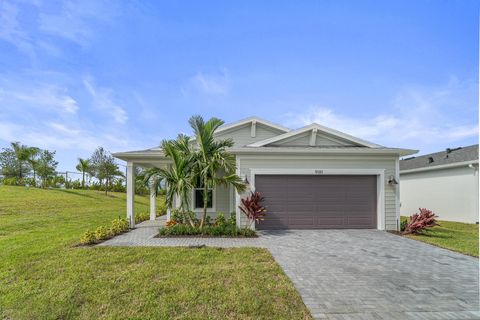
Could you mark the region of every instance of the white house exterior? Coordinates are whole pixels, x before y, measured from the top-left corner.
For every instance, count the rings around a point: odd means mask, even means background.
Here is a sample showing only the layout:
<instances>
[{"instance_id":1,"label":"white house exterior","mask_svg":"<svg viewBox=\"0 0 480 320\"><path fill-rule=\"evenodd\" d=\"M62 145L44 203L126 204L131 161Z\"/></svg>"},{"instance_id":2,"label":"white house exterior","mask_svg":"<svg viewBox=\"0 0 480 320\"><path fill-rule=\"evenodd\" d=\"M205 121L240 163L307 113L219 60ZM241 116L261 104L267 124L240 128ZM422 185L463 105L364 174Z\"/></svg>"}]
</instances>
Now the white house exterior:
<instances>
[{"instance_id":1,"label":"white house exterior","mask_svg":"<svg viewBox=\"0 0 480 320\"><path fill-rule=\"evenodd\" d=\"M451 149L444 151L406 159L400 161L401 189L401 214L408 216L418 211L419 208L428 208L437 214L440 220L474 223L479 222L479 208L478 145L473 145L467 147Z\"/></svg>"},{"instance_id":2,"label":"white house exterior","mask_svg":"<svg viewBox=\"0 0 480 320\"><path fill-rule=\"evenodd\" d=\"M261 229L308 229L351 228L374 228L382 230L398 230L400 213L399 166L399 157L416 153L416 150L392 148L384 147L317 124L313 124L294 130L254 117L222 126L215 135L219 139L232 138L235 145L229 150L236 157L237 173L248 182L247 192L239 195L233 188L217 187L212 193L212 203L208 211L213 217L219 212L229 213L234 212L239 226L246 226L248 222L239 209L240 199L254 190L259 191L265 198L267 212L265 221L254 227ZM134 204L134 193L132 188L134 179L134 167L169 166L169 160L163 154L161 149L157 147L148 150L114 153L115 157L127 161L127 215L133 226ZM199 212L201 208L195 208L195 190L192 195L191 210Z\"/></svg>"}]
</instances>

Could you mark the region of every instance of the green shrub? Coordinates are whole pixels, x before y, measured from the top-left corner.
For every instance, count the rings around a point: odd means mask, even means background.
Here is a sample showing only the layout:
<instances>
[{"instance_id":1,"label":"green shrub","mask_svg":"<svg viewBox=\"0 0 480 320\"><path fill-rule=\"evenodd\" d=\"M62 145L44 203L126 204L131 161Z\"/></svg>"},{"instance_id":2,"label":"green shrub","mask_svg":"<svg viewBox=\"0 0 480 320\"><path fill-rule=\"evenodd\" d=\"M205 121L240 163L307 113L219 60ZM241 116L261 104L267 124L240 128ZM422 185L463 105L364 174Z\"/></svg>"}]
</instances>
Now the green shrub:
<instances>
[{"instance_id":1,"label":"green shrub","mask_svg":"<svg viewBox=\"0 0 480 320\"><path fill-rule=\"evenodd\" d=\"M233 227L228 225L222 226L218 226L206 225L201 229L197 227L191 227L190 225L182 224L178 224L172 226L160 229L159 234L166 236L183 236L190 235L213 236L228 236L232 237L236 236L251 237L255 237L256 235L255 231L247 228L238 228L234 226Z\"/></svg>"},{"instance_id":2,"label":"green shrub","mask_svg":"<svg viewBox=\"0 0 480 320\"><path fill-rule=\"evenodd\" d=\"M135 214L135 222L136 224L150 219L150 214L147 212L142 212L144 213Z\"/></svg>"},{"instance_id":3,"label":"green shrub","mask_svg":"<svg viewBox=\"0 0 480 320\"><path fill-rule=\"evenodd\" d=\"M190 220L196 225L198 224L198 220L196 217L195 213L191 211L183 212L177 209L173 209L172 212L171 219L179 224L189 224L189 220Z\"/></svg>"},{"instance_id":4,"label":"green shrub","mask_svg":"<svg viewBox=\"0 0 480 320\"><path fill-rule=\"evenodd\" d=\"M126 219L123 218L113 219L111 226L111 230L115 235L128 231L129 227L128 222Z\"/></svg>"},{"instance_id":5,"label":"green shrub","mask_svg":"<svg viewBox=\"0 0 480 320\"><path fill-rule=\"evenodd\" d=\"M227 224L231 226L236 226L236 213L234 212L233 211L230 215L229 220L228 218Z\"/></svg>"},{"instance_id":6,"label":"green shrub","mask_svg":"<svg viewBox=\"0 0 480 320\"><path fill-rule=\"evenodd\" d=\"M223 227L227 225L227 224L224 213L222 212L218 212L217 217L216 217L214 225Z\"/></svg>"},{"instance_id":7,"label":"green shrub","mask_svg":"<svg viewBox=\"0 0 480 320\"><path fill-rule=\"evenodd\" d=\"M400 224L400 230L401 232L405 231L408 221L409 220L405 217L401 217Z\"/></svg>"},{"instance_id":8,"label":"green shrub","mask_svg":"<svg viewBox=\"0 0 480 320\"><path fill-rule=\"evenodd\" d=\"M166 214L167 210L167 206L166 206L165 202L161 202L157 207L157 216L161 216L165 214Z\"/></svg>"},{"instance_id":9,"label":"green shrub","mask_svg":"<svg viewBox=\"0 0 480 320\"><path fill-rule=\"evenodd\" d=\"M204 222L206 226L208 226L212 225L211 217L208 215L205 217L205 222Z\"/></svg>"},{"instance_id":10,"label":"green shrub","mask_svg":"<svg viewBox=\"0 0 480 320\"><path fill-rule=\"evenodd\" d=\"M1 181L3 185L12 186L21 186L25 185L25 183L24 179L21 179L16 177L13 177L9 178L3 178L2 181Z\"/></svg>"},{"instance_id":11,"label":"green shrub","mask_svg":"<svg viewBox=\"0 0 480 320\"><path fill-rule=\"evenodd\" d=\"M88 230L90 231L86 231L81 237L80 240L80 244L85 245L93 244L97 242L96 237L96 235L94 231Z\"/></svg>"},{"instance_id":12,"label":"green shrub","mask_svg":"<svg viewBox=\"0 0 480 320\"><path fill-rule=\"evenodd\" d=\"M90 230L86 231L80 238L80 244L85 245L94 244L111 238L116 235L120 234L129 230L129 225L127 220L123 218L119 218L112 220L110 227L105 226L101 226L94 230L95 231Z\"/></svg>"},{"instance_id":13,"label":"green shrub","mask_svg":"<svg viewBox=\"0 0 480 320\"><path fill-rule=\"evenodd\" d=\"M113 231L109 228L105 226L99 226L95 231L95 237L97 241L105 240L110 238L114 236Z\"/></svg>"}]
</instances>

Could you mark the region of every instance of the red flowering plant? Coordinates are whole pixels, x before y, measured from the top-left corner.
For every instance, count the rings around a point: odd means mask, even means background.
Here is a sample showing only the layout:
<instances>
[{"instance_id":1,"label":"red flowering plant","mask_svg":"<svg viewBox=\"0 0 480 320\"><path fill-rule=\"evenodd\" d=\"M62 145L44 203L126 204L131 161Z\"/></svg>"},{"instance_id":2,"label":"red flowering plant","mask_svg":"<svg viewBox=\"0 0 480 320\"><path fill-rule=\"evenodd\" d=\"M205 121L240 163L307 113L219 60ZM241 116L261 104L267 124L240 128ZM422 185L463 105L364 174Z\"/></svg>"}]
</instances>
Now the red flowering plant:
<instances>
[{"instance_id":1,"label":"red flowering plant","mask_svg":"<svg viewBox=\"0 0 480 320\"><path fill-rule=\"evenodd\" d=\"M250 222L250 228L254 222L258 222L263 221L267 210L262 204L264 198L257 192L251 192L250 196L245 198L241 199L241 204L238 208L246 215Z\"/></svg>"},{"instance_id":2,"label":"red flowering plant","mask_svg":"<svg viewBox=\"0 0 480 320\"><path fill-rule=\"evenodd\" d=\"M440 225L436 222L436 215L432 211L425 208L419 208L420 212L413 215L409 218L403 234L421 234L425 229Z\"/></svg>"}]
</instances>

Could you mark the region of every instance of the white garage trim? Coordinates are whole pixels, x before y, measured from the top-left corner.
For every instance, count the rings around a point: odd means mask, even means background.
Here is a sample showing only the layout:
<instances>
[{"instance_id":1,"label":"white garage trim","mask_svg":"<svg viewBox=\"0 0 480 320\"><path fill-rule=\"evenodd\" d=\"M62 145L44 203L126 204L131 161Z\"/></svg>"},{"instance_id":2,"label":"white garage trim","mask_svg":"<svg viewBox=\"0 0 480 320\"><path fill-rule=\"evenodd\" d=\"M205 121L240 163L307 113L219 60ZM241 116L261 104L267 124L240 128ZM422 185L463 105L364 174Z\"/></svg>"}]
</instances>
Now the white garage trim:
<instances>
[{"instance_id":1,"label":"white garage trim","mask_svg":"<svg viewBox=\"0 0 480 320\"><path fill-rule=\"evenodd\" d=\"M282 169L254 168L250 168L250 188L253 192L255 189L255 176L258 175L328 175L377 175L377 229L381 230L385 230L385 206L384 202L385 186L385 169L324 169L320 168L314 169L287 169L289 168Z\"/></svg>"}]
</instances>

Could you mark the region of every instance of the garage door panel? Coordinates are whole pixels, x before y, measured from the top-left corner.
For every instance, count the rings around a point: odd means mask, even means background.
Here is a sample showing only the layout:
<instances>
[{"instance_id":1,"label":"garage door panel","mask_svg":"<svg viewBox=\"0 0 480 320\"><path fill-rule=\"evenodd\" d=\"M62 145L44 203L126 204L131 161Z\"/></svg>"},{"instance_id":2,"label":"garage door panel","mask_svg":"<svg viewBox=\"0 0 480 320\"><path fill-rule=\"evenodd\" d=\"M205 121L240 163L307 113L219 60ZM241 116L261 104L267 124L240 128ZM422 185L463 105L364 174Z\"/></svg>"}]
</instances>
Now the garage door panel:
<instances>
[{"instance_id":1,"label":"garage door panel","mask_svg":"<svg viewBox=\"0 0 480 320\"><path fill-rule=\"evenodd\" d=\"M339 225L344 225L345 223L345 218L341 216L321 216L323 217L318 217L317 222L318 229L319 228L338 228Z\"/></svg>"},{"instance_id":2,"label":"garage door panel","mask_svg":"<svg viewBox=\"0 0 480 320\"><path fill-rule=\"evenodd\" d=\"M286 229L290 228L303 229L348 228L376 228L376 176L318 176L296 175L257 175L255 179L256 183L256 189L265 199L264 204L267 208L266 219L256 226L260 229Z\"/></svg>"}]
</instances>

